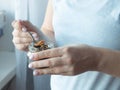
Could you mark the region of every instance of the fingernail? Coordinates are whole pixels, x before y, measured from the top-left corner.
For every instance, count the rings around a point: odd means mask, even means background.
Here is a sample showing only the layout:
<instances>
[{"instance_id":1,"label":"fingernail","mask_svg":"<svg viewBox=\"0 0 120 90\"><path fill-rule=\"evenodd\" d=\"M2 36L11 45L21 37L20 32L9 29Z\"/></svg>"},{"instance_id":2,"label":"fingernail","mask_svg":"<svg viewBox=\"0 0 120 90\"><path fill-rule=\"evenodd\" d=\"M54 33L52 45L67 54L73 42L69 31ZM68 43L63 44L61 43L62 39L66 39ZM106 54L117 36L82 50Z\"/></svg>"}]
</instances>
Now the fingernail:
<instances>
[{"instance_id":1,"label":"fingernail","mask_svg":"<svg viewBox=\"0 0 120 90\"><path fill-rule=\"evenodd\" d=\"M31 60L35 57L31 54L29 57L30 60L31 58Z\"/></svg>"},{"instance_id":2,"label":"fingernail","mask_svg":"<svg viewBox=\"0 0 120 90\"><path fill-rule=\"evenodd\" d=\"M30 57L32 53L30 51L29 53L28 51L27 56Z\"/></svg>"},{"instance_id":3,"label":"fingernail","mask_svg":"<svg viewBox=\"0 0 120 90\"><path fill-rule=\"evenodd\" d=\"M22 29L23 32L27 32L27 30L25 27L23 28Z\"/></svg>"},{"instance_id":4,"label":"fingernail","mask_svg":"<svg viewBox=\"0 0 120 90\"><path fill-rule=\"evenodd\" d=\"M32 35L34 38L38 36L36 35L38 34L34 33Z\"/></svg>"},{"instance_id":5,"label":"fingernail","mask_svg":"<svg viewBox=\"0 0 120 90\"><path fill-rule=\"evenodd\" d=\"M31 64L29 64L28 67L31 68L34 66Z\"/></svg>"},{"instance_id":6,"label":"fingernail","mask_svg":"<svg viewBox=\"0 0 120 90\"><path fill-rule=\"evenodd\" d=\"M35 75L36 76L40 74L37 72L37 71L33 71L33 75Z\"/></svg>"},{"instance_id":7,"label":"fingernail","mask_svg":"<svg viewBox=\"0 0 120 90\"><path fill-rule=\"evenodd\" d=\"M37 41L40 39L38 37L33 39L35 39Z\"/></svg>"}]
</instances>

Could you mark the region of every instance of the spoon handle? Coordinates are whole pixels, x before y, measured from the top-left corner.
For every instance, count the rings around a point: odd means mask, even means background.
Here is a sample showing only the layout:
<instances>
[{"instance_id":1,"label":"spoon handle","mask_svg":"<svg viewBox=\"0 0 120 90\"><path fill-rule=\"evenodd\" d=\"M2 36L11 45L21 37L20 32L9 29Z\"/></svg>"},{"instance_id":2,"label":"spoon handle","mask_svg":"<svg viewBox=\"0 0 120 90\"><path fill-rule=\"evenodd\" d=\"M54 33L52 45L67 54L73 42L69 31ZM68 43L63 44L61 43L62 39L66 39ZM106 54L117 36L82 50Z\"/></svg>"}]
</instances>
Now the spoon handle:
<instances>
[{"instance_id":1,"label":"spoon handle","mask_svg":"<svg viewBox=\"0 0 120 90\"><path fill-rule=\"evenodd\" d=\"M32 42L36 42L31 32L28 32L32 39Z\"/></svg>"}]
</instances>

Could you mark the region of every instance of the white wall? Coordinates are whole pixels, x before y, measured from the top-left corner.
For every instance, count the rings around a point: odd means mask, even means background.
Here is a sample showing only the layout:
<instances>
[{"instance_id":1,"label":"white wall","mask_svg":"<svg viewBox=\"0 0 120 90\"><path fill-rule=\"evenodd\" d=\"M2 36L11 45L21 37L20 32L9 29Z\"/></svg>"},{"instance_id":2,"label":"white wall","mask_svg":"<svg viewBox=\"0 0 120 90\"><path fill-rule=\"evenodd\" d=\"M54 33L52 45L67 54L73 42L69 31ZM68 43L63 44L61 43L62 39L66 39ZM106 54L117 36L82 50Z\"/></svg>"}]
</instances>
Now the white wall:
<instances>
[{"instance_id":1,"label":"white wall","mask_svg":"<svg viewBox=\"0 0 120 90\"><path fill-rule=\"evenodd\" d=\"M14 2L16 1L12 0L0 0L0 10L5 10L6 14L6 23L4 29L4 34L1 38L0 36L0 51L13 51L14 49L14 47L12 41L12 33L11 35L12 31L11 23L14 19Z\"/></svg>"}]
</instances>

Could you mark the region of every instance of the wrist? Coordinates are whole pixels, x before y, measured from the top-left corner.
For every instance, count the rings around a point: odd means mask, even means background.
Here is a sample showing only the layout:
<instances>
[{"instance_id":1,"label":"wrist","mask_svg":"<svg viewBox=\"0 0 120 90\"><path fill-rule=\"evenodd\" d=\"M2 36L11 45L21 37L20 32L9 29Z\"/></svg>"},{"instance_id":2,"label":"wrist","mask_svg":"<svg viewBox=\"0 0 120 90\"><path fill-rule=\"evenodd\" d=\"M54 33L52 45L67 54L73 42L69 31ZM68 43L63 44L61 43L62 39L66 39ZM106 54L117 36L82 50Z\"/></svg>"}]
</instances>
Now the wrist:
<instances>
[{"instance_id":1,"label":"wrist","mask_svg":"<svg viewBox=\"0 0 120 90\"><path fill-rule=\"evenodd\" d=\"M99 48L97 49L101 52L102 56L101 54L101 59L100 59L97 67L97 71L109 74L115 76L120 76L120 72L118 71L120 68L120 64L119 66L120 62L120 52L115 50L107 49L103 48Z\"/></svg>"},{"instance_id":2,"label":"wrist","mask_svg":"<svg viewBox=\"0 0 120 90\"><path fill-rule=\"evenodd\" d=\"M99 68L101 62L101 58L102 59L104 55L102 51L97 47L93 47L94 53L94 57L93 55L94 59L93 57L93 63L91 67L92 67L92 71L99 71L100 66Z\"/></svg>"},{"instance_id":3,"label":"wrist","mask_svg":"<svg viewBox=\"0 0 120 90\"><path fill-rule=\"evenodd\" d=\"M82 48L86 47L85 48L86 53L84 58L87 62L86 61L87 65L85 65L85 70L88 71L98 71L98 67L101 59L103 55L102 54L102 53L99 49L99 48L91 46L86 45L82 45L85 46ZM82 53L84 53L83 51ZM81 48L81 45L80 46ZM80 49L80 51L81 51L81 50Z\"/></svg>"}]
</instances>

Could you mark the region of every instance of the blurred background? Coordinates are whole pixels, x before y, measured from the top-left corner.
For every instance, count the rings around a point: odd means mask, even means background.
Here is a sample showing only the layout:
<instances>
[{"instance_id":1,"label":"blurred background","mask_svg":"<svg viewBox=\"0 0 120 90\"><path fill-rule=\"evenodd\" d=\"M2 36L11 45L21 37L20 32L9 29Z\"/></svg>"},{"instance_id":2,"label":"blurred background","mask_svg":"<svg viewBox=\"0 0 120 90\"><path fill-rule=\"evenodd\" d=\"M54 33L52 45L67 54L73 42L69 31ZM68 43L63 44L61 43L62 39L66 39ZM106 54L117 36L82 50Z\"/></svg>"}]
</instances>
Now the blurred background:
<instances>
[{"instance_id":1,"label":"blurred background","mask_svg":"<svg viewBox=\"0 0 120 90\"><path fill-rule=\"evenodd\" d=\"M16 1L12 0L0 0L0 90L8 90L13 88L12 85L14 86L15 84L15 79L12 78L15 78L16 61L14 50L14 46L12 42L12 33L11 35L12 31L11 23L15 18L15 7L14 2Z\"/></svg>"},{"instance_id":2,"label":"blurred background","mask_svg":"<svg viewBox=\"0 0 120 90\"><path fill-rule=\"evenodd\" d=\"M37 77L38 78L33 77L31 78L34 80L30 80L34 82L31 83L36 83L38 82L42 84L38 85L36 84L34 85L30 85L29 81L30 77L29 71L25 70L27 68L26 63L28 62L25 62L27 58L26 54L24 52L18 51L14 48L14 46L12 42L12 33L13 29L11 25L12 21L15 20L20 20L18 19L24 20L28 20L38 27L39 28L40 28L44 19L45 12L47 3L47 0L0 0L0 90L33 90L33 89L29 89L29 85L35 90L50 90L48 86L47 88L44 84L46 83L49 84L49 76L46 77L46 76ZM36 82L37 79L39 78L39 81Z\"/></svg>"},{"instance_id":3,"label":"blurred background","mask_svg":"<svg viewBox=\"0 0 120 90\"><path fill-rule=\"evenodd\" d=\"M14 47L11 41L12 37L11 33L12 31L11 22L14 20L15 16L15 11L14 13L15 7L14 9L15 5L14 4L15 0L0 0L0 33L1 31L0 36L0 51L14 51Z\"/></svg>"}]
</instances>

